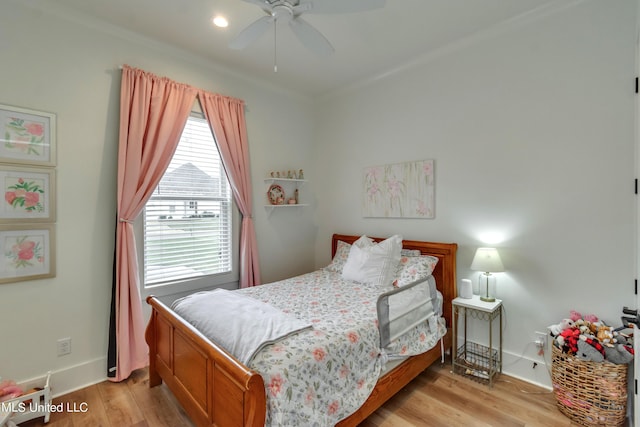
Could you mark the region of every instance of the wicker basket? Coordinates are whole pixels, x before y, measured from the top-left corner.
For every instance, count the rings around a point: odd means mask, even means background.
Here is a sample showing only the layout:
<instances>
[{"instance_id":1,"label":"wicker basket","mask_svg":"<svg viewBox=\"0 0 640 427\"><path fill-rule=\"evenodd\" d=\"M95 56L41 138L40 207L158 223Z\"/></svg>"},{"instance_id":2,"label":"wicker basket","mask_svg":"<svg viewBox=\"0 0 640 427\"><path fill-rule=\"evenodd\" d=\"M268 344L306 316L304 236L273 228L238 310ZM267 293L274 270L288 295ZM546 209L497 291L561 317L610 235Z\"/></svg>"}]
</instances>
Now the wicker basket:
<instances>
[{"instance_id":1,"label":"wicker basket","mask_svg":"<svg viewBox=\"0 0 640 427\"><path fill-rule=\"evenodd\" d=\"M562 352L557 346L552 346L552 383L559 410L578 424L589 426L619 426L625 423L627 399L627 364L615 364L608 362L590 362L581 360L575 356Z\"/></svg>"}]
</instances>

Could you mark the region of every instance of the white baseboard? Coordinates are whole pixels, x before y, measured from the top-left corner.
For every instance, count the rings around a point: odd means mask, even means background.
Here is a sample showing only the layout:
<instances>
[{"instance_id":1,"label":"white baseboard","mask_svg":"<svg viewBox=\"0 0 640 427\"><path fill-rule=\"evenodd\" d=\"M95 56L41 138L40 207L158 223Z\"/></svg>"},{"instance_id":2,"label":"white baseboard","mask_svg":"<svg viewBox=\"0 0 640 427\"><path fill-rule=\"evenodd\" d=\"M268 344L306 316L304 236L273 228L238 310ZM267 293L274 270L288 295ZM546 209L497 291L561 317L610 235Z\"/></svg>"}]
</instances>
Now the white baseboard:
<instances>
[{"instance_id":1,"label":"white baseboard","mask_svg":"<svg viewBox=\"0 0 640 427\"><path fill-rule=\"evenodd\" d=\"M107 380L106 374L107 358L101 357L59 370L52 372L51 380L52 394L56 397L90 386L103 381ZM534 359L509 352L503 351L503 373L547 389L551 390L550 365L538 358ZM19 382L24 385L41 383L46 377L46 371L39 377ZM532 368L535 362L537 367Z\"/></svg>"},{"instance_id":2,"label":"white baseboard","mask_svg":"<svg viewBox=\"0 0 640 427\"><path fill-rule=\"evenodd\" d=\"M91 360L59 370L51 372L51 377L50 384L53 397L57 397L95 384L107 380L106 373L107 357L101 357L96 359ZM35 385L43 383L47 375L46 371L39 377L21 381L18 382L25 388L29 388Z\"/></svg>"},{"instance_id":3,"label":"white baseboard","mask_svg":"<svg viewBox=\"0 0 640 427\"><path fill-rule=\"evenodd\" d=\"M550 371L551 369L551 363L545 360L541 357L537 357L533 359L529 357L504 351L503 352L503 373L546 389L552 390L552 384Z\"/></svg>"}]
</instances>

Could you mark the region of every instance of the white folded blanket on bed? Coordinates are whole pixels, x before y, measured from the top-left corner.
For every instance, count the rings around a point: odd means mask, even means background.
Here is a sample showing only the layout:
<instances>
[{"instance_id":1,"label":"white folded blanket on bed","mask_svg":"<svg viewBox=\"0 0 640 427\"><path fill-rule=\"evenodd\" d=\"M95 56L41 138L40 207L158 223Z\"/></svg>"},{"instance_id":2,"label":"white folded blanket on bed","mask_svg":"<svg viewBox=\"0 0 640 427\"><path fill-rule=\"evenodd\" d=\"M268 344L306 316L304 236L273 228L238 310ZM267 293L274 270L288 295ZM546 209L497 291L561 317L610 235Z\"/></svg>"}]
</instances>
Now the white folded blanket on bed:
<instances>
[{"instance_id":1,"label":"white folded blanket on bed","mask_svg":"<svg viewBox=\"0 0 640 427\"><path fill-rule=\"evenodd\" d=\"M289 335L311 327L310 323L302 321L281 311L275 307L239 293L222 289L218 289L211 291L199 292L177 300L172 304L172 309L212 341L220 345L246 366L256 353L265 346Z\"/></svg>"}]
</instances>

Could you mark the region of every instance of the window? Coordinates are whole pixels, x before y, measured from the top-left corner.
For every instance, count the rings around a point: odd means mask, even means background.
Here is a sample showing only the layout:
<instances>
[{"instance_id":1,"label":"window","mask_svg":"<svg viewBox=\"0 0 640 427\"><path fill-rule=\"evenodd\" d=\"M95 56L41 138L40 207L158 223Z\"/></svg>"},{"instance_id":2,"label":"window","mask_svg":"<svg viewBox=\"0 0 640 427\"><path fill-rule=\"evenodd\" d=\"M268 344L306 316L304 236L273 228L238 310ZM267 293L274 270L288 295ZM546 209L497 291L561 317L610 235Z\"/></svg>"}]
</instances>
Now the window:
<instances>
[{"instance_id":1,"label":"window","mask_svg":"<svg viewBox=\"0 0 640 427\"><path fill-rule=\"evenodd\" d=\"M232 248L233 244L233 203L230 187L224 171L216 144L207 121L199 113L192 113L186 124L171 163L144 209L143 224L144 255L143 282L145 287L149 287L231 272L233 268Z\"/></svg>"}]
</instances>

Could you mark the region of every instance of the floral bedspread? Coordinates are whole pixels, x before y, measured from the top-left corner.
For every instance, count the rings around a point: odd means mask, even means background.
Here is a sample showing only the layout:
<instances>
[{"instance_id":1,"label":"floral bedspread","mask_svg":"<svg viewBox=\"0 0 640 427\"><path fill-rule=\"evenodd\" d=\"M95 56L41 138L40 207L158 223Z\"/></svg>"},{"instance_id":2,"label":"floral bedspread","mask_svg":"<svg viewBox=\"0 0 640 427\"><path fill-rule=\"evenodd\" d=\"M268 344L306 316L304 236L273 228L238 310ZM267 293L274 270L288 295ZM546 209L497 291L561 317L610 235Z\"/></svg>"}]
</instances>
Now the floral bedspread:
<instances>
[{"instance_id":1,"label":"floral bedspread","mask_svg":"<svg viewBox=\"0 0 640 427\"><path fill-rule=\"evenodd\" d=\"M446 331L443 320L431 329L426 322L418 326L392 344L383 352L380 348L376 306L377 296L387 291L388 287L367 285L343 280L339 274L325 269L282 281L237 291L270 304L301 319L311 321L313 328L286 338L261 350L247 366L263 375L267 398L267 426L332 426L358 409L368 397L377 382L387 356L419 354L432 348Z\"/></svg>"}]
</instances>

